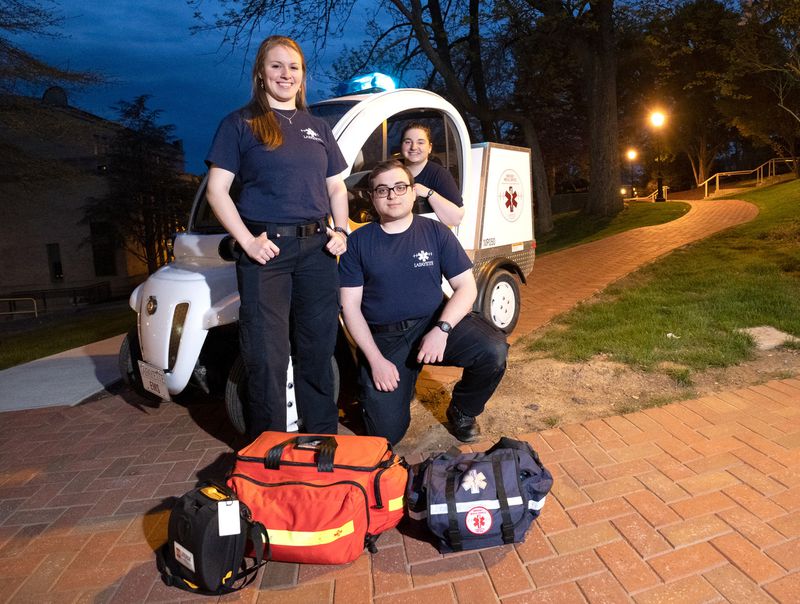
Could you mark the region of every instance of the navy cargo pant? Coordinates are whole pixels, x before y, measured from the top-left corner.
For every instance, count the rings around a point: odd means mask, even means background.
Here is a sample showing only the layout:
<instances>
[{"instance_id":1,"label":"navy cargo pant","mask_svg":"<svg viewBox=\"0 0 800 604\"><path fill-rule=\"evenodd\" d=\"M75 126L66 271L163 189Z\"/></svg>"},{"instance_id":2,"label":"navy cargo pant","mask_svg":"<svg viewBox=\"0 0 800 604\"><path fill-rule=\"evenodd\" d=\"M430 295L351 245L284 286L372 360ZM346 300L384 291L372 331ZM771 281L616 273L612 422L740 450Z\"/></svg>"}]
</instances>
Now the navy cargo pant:
<instances>
[{"instance_id":1,"label":"navy cargo pant","mask_svg":"<svg viewBox=\"0 0 800 604\"><path fill-rule=\"evenodd\" d=\"M421 339L433 326L436 319L429 317L414 321L405 329L379 333L373 332L373 339L385 358L395 364L400 375L399 386L393 392L382 392L375 388L368 362L362 355L360 361L360 376L361 400L367 434L386 437L394 445L405 435L410 423L410 403L414 396L417 379L422 366L416 361ZM464 371L461 379L454 388L451 403L465 414L474 417L480 415L505 373L508 345L504 334L486 322L475 312L464 317L449 334L442 362L436 365L463 367Z\"/></svg>"},{"instance_id":2,"label":"navy cargo pant","mask_svg":"<svg viewBox=\"0 0 800 604\"><path fill-rule=\"evenodd\" d=\"M323 249L329 239L323 230L306 237L286 236L270 237L280 248L280 254L263 265L254 262L243 252L237 263L237 276L241 302L239 321L240 347L248 378L248 398L244 409L248 436L253 439L266 430L286 431L286 391L288 362L291 353L294 360L293 371L298 413L306 432L336 434L338 426L338 410L334 399L331 360L334 351L338 326L338 278L336 258Z\"/></svg>"}]
</instances>

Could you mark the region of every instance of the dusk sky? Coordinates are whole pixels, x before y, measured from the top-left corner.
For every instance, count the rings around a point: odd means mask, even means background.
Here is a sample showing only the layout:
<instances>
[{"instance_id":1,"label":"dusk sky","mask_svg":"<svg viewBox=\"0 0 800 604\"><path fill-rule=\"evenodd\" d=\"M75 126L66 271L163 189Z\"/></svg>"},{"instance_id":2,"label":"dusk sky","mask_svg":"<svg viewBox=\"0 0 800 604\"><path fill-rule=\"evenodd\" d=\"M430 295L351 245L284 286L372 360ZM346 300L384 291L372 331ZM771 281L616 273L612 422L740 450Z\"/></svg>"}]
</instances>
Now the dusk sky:
<instances>
[{"instance_id":1,"label":"dusk sky","mask_svg":"<svg viewBox=\"0 0 800 604\"><path fill-rule=\"evenodd\" d=\"M97 71L108 78L108 84L79 91L68 90L69 104L108 119L116 119L116 113L111 107L121 100L129 101L142 94L150 94L149 107L162 110L160 123L176 125L175 136L183 140L186 156L186 171L199 174L205 171L203 160L220 119L229 112L245 103L249 97L249 72L254 49L243 65L244 53L240 49L232 54L229 46L221 47L222 33L217 31L191 35L188 29L195 24L193 9L183 0L61 0L57 6L64 19L59 38L25 37L15 36L14 40L37 57L63 68ZM340 44L334 43L316 60L310 56L308 91L311 102L329 96L334 84L326 73ZM204 0L202 7L214 7L214 0ZM256 47L260 40L271 32L257 34ZM312 50L303 44L308 56ZM31 92L41 96L42 90Z\"/></svg>"}]
</instances>

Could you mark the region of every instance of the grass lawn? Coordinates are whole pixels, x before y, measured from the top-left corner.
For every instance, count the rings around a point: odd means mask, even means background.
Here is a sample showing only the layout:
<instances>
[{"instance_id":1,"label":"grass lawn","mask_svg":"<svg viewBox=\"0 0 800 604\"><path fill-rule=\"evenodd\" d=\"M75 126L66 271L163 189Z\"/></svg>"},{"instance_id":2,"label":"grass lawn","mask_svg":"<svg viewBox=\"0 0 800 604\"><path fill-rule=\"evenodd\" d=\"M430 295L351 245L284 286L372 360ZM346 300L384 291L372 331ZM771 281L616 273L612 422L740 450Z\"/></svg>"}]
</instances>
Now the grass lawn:
<instances>
[{"instance_id":1,"label":"grass lawn","mask_svg":"<svg viewBox=\"0 0 800 604\"><path fill-rule=\"evenodd\" d=\"M761 211L755 220L674 252L611 286L597 299L562 315L553 326L527 345L533 350L544 351L560 360L581 361L599 354L608 355L611 359L645 369L657 368L687 380L692 370L733 365L750 357L754 349L750 338L736 331L740 328L768 325L800 337L800 180L736 195L757 205Z\"/></svg>"},{"instance_id":2,"label":"grass lawn","mask_svg":"<svg viewBox=\"0 0 800 604\"><path fill-rule=\"evenodd\" d=\"M136 324L136 315L128 306L116 305L112 307L84 307L74 313L54 317L44 316L38 320L26 321L26 325L31 325L23 331L0 331L0 369L6 368L111 337L126 332Z\"/></svg>"}]
</instances>

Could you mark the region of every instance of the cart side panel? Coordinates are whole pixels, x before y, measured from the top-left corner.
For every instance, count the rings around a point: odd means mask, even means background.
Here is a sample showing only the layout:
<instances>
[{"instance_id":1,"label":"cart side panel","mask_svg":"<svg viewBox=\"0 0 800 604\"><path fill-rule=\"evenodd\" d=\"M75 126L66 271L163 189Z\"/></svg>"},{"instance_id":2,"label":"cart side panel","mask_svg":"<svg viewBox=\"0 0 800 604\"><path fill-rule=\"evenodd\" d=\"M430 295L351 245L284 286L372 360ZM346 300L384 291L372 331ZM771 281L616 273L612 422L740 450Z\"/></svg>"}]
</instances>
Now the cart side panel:
<instances>
[{"instance_id":1,"label":"cart side panel","mask_svg":"<svg viewBox=\"0 0 800 604\"><path fill-rule=\"evenodd\" d=\"M465 185L463 195L465 213L460 224L455 230L458 238L465 250L471 255L472 251L479 249L481 227L483 218L483 200L485 193L486 172L487 166L485 160L488 150L488 144L484 143L472 144L471 151L471 171L464 176Z\"/></svg>"},{"instance_id":2,"label":"cart side panel","mask_svg":"<svg viewBox=\"0 0 800 604\"><path fill-rule=\"evenodd\" d=\"M519 245L533 240L533 204L530 165L530 150L523 148L490 143L487 150L488 155L484 160L487 166L482 199L483 218L480 232L480 249L487 249L510 245L516 250Z\"/></svg>"}]
</instances>

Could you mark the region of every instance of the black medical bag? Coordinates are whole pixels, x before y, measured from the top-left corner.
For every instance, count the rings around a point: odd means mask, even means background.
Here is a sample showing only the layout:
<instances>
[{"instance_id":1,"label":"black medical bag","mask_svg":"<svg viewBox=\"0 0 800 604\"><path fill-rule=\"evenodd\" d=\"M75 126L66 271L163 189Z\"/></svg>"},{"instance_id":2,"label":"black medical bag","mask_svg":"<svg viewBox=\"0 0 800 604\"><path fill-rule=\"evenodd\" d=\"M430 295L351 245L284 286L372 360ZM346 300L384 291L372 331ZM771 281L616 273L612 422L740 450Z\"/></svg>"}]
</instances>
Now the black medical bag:
<instances>
[{"instance_id":1,"label":"black medical bag","mask_svg":"<svg viewBox=\"0 0 800 604\"><path fill-rule=\"evenodd\" d=\"M207 595L220 595L241 589L254 578L259 567L266 563L264 553L269 551L267 531L261 523L252 521L250 511L243 502L238 501L233 491L223 484L207 482L188 492L178 499L171 512L168 527L168 541L157 554L158 567L165 584L192 592ZM247 564L246 552L255 552L253 564Z\"/></svg>"}]
</instances>

